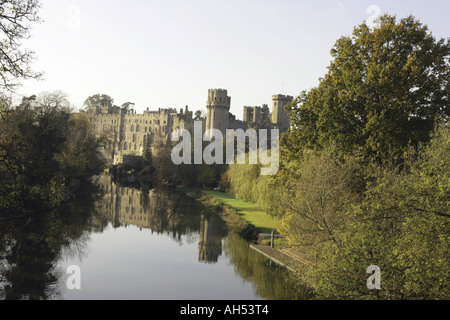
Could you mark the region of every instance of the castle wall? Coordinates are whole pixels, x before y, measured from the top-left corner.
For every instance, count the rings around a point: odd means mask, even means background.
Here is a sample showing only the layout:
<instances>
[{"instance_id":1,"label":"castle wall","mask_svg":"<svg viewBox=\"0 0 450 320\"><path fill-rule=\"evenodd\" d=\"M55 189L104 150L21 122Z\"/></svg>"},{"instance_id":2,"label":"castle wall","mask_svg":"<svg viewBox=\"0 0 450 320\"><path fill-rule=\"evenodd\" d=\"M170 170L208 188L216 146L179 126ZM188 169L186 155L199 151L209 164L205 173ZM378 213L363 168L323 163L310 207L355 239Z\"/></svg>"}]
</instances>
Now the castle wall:
<instances>
[{"instance_id":1,"label":"castle wall","mask_svg":"<svg viewBox=\"0 0 450 320\"><path fill-rule=\"evenodd\" d=\"M193 133L194 123L193 112L188 110L188 107L177 112L173 109L160 109L156 111L149 111L148 109L141 114L137 114L134 110L129 110L115 106L108 105L103 107L98 107L95 112L87 114L93 128L98 136L105 135L108 141L103 151L105 158L112 164L121 164L124 155L142 156L146 145L152 143L155 137L160 137L167 140L171 133L178 129L185 129ZM288 115L283 108L293 100L293 96L276 95L272 96L273 104L272 120L269 116L269 109L267 105L254 107L244 106L244 121L236 120L230 113L231 99L225 89L209 89L208 94L206 119L203 119L203 130L219 129L225 137L227 129L242 129L246 130L251 123L257 124L261 128L277 128L283 131L289 129L290 123Z\"/></svg>"},{"instance_id":2,"label":"castle wall","mask_svg":"<svg viewBox=\"0 0 450 320\"><path fill-rule=\"evenodd\" d=\"M270 121L269 116L269 110L268 105L264 104L263 103L262 107L258 106L244 106L243 109L243 121L248 122L258 123L259 124Z\"/></svg>"},{"instance_id":3,"label":"castle wall","mask_svg":"<svg viewBox=\"0 0 450 320\"><path fill-rule=\"evenodd\" d=\"M193 113L187 110L183 114L179 113L171 113L169 109L159 109L159 111L148 111L141 114L137 114L132 110L127 112L122 109L120 113L95 113L87 115L98 137L103 134L109 139L104 150L103 154L110 164L117 164L121 163L124 155L129 155L142 156L147 142L152 141L154 136L160 136L167 139L173 131L179 129L193 130Z\"/></svg>"}]
</instances>

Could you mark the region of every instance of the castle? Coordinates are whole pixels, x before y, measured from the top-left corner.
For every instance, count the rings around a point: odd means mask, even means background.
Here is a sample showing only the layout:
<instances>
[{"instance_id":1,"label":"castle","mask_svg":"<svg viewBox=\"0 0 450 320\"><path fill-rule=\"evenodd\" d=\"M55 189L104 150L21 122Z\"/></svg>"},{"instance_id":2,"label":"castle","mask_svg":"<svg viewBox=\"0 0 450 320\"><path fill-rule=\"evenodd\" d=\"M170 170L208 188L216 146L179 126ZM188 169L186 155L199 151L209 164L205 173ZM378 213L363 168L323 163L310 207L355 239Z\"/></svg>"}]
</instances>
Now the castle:
<instances>
[{"instance_id":1,"label":"castle","mask_svg":"<svg viewBox=\"0 0 450 320\"><path fill-rule=\"evenodd\" d=\"M282 132L289 129L289 119L284 107L293 100L293 96L277 95L272 96L273 110L271 117L268 105L250 107L244 106L243 122L229 112L232 98L228 96L227 90L221 89L209 89L206 106L206 117L194 119L193 114L187 107L178 111L172 108L155 111L150 111L148 107L142 114L137 114L134 110L111 105L96 106L95 110L86 113L93 129L98 136L104 134L109 138L104 150L104 154L109 163L115 165L123 162L124 156L130 155L135 156L142 156L146 146L152 144L156 137L170 139L171 133L178 129L185 129L192 132L195 120L202 120L204 130L213 129L218 129L225 135L227 129L241 129L245 130L251 126L257 126L261 128L276 128Z\"/></svg>"}]
</instances>

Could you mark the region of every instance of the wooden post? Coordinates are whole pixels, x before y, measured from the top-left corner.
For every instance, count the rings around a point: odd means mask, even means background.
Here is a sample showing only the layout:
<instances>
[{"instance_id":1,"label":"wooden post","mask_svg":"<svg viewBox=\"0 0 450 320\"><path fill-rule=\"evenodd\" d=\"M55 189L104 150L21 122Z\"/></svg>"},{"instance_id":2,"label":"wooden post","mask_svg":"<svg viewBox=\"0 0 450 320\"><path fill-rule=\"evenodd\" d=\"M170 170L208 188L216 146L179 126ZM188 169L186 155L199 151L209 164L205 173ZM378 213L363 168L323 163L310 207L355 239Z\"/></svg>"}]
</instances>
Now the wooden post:
<instances>
[{"instance_id":1,"label":"wooden post","mask_svg":"<svg viewBox=\"0 0 450 320\"><path fill-rule=\"evenodd\" d=\"M271 247L274 248L274 232L272 229L271 236Z\"/></svg>"}]
</instances>

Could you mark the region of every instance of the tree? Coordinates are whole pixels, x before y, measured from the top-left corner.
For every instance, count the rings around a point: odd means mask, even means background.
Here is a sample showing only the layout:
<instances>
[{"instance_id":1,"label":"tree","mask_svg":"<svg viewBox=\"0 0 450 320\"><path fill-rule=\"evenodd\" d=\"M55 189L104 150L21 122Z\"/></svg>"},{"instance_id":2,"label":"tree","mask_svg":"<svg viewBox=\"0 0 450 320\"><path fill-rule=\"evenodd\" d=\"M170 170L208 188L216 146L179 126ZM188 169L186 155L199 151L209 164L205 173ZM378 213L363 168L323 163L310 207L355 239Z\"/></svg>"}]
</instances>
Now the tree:
<instances>
[{"instance_id":1,"label":"tree","mask_svg":"<svg viewBox=\"0 0 450 320\"><path fill-rule=\"evenodd\" d=\"M103 167L104 163L99 151L102 140L96 139L88 121L80 116L72 116L66 94L58 92L36 96L24 97L21 104L15 108L7 107L8 113L0 118L0 211L6 211L11 212L23 210L38 211L55 207L63 200L65 189L72 179L81 179L100 172Z\"/></svg>"},{"instance_id":2,"label":"tree","mask_svg":"<svg viewBox=\"0 0 450 320\"><path fill-rule=\"evenodd\" d=\"M195 111L194 116L195 120L200 120L200 119L205 117L206 116L204 111L200 110L196 110L198 111Z\"/></svg>"},{"instance_id":3,"label":"tree","mask_svg":"<svg viewBox=\"0 0 450 320\"><path fill-rule=\"evenodd\" d=\"M197 183L202 186L206 186L209 187L213 186L216 182L216 178L215 173L213 169L210 165L202 165L200 172L198 174L197 179Z\"/></svg>"},{"instance_id":4,"label":"tree","mask_svg":"<svg viewBox=\"0 0 450 320\"><path fill-rule=\"evenodd\" d=\"M124 108L126 110L130 110L130 108L135 106L135 103L129 102L125 102L127 103L122 104L122 108Z\"/></svg>"},{"instance_id":5,"label":"tree","mask_svg":"<svg viewBox=\"0 0 450 320\"><path fill-rule=\"evenodd\" d=\"M100 150L104 145L106 139L104 136L97 138L86 116L82 114L73 114L67 123L67 130L66 139L62 147L61 152L54 156L57 161L63 174L68 181L79 178L85 178L100 173L105 165L105 160L101 155Z\"/></svg>"},{"instance_id":6,"label":"tree","mask_svg":"<svg viewBox=\"0 0 450 320\"><path fill-rule=\"evenodd\" d=\"M96 94L91 96L90 96L86 99L84 103L85 109L88 112L94 112L99 108L106 106L112 106L114 100L108 95L104 94Z\"/></svg>"},{"instance_id":7,"label":"tree","mask_svg":"<svg viewBox=\"0 0 450 320\"><path fill-rule=\"evenodd\" d=\"M31 208L38 210L45 207L51 207L61 201L64 184L64 178L59 172L59 165L54 156L62 150L62 146L65 141L67 122L70 113L41 104L36 96L22 98L22 103L11 111L11 115L2 122L0 150L0 172L4 178L0 187L0 209L4 208L8 209Z\"/></svg>"},{"instance_id":8,"label":"tree","mask_svg":"<svg viewBox=\"0 0 450 320\"><path fill-rule=\"evenodd\" d=\"M322 149L333 142L343 152L351 153L360 150L365 157L379 161L387 161L390 154L401 160L409 144L416 146L421 142L428 141L437 121L448 122L450 114L449 106L450 78L450 44L443 39L435 40L428 28L411 16L397 22L395 17L386 15L381 17L379 27L371 29L364 23L354 29L353 35L340 38L331 51L333 59L328 69L328 73L322 78L318 87L303 93L287 107L293 129L288 138L288 144L298 147L289 149L290 155L296 157L306 148L313 149Z\"/></svg>"},{"instance_id":9,"label":"tree","mask_svg":"<svg viewBox=\"0 0 450 320\"><path fill-rule=\"evenodd\" d=\"M0 0L0 32L1 36L0 41L0 90L12 90L19 85L19 79L41 79L42 73L31 71L29 67L34 59L34 52L21 48L22 41L30 37L30 31L31 23L39 22L38 12L40 5L39 0Z\"/></svg>"},{"instance_id":10,"label":"tree","mask_svg":"<svg viewBox=\"0 0 450 320\"><path fill-rule=\"evenodd\" d=\"M353 174L350 166L340 164L334 154L333 149L327 149L319 155L310 156L301 163L296 175L291 177L283 186L278 188L273 191L278 199L275 203L283 213L279 230L291 245L313 261L321 254L324 247L328 243L338 247L342 245L339 233L347 224L346 210L348 205L355 201L356 196L351 187Z\"/></svg>"},{"instance_id":11,"label":"tree","mask_svg":"<svg viewBox=\"0 0 450 320\"><path fill-rule=\"evenodd\" d=\"M450 132L448 128L440 128L426 147L421 147L418 155L411 157L413 160L399 172L398 168L381 164L375 167L377 179L369 185L363 199L348 210L348 226L339 233L345 244L338 249L324 251L314 267L307 271L311 278L317 293L323 298L334 299L365 299L370 298L393 299L448 299L450 292L450 219L449 194ZM382 273L381 290L371 291L364 286L368 275L364 272L369 265L378 265Z\"/></svg>"}]
</instances>

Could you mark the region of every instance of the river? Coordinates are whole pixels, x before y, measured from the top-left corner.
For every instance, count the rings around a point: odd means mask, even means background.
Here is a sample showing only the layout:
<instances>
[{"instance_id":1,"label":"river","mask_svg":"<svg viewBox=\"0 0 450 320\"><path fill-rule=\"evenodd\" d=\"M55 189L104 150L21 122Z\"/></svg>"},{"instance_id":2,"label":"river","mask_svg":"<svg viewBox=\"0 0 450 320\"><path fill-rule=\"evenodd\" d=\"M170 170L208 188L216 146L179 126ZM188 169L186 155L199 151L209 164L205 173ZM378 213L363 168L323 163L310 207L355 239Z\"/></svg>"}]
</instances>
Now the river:
<instances>
[{"instance_id":1,"label":"river","mask_svg":"<svg viewBox=\"0 0 450 320\"><path fill-rule=\"evenodd\" d=\"M0 229L0 299L46 299L53 300L104 299L123 300L127 299L164 300L282 300L303 299L302 290L294 286L287 276L288 271L271 263L263 257L249 248L248 243L238 235L228 231L222 219L199 202L178 191L156 190L144 190L118 185L107 174L96 178L93 184L83 184L77 197L62 208L33 218L26 217L3 223ZM79 287L72 288L68 283L79 283ZM74 274L70 266L78 268Z\"/></svg>"}]
</instances>

